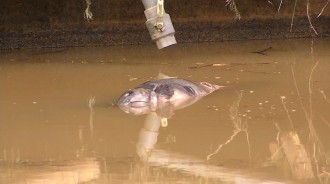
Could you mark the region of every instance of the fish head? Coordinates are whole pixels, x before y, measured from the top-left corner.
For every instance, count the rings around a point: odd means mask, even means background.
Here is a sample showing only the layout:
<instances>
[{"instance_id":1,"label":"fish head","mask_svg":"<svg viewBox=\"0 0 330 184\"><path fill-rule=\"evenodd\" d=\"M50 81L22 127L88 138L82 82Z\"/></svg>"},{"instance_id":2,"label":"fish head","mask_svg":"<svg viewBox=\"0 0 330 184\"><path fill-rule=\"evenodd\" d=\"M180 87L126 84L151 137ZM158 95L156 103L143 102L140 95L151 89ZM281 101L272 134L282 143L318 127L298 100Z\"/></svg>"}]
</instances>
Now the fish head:
<instances>
[{"instance_id":1,"label":"fish head","mask_svg":"<svg viewBox=\"0 0 330 184\"><path fill-rule=\"evenodd\" d=\"M213 93L212 92L224 87L224 86L217 85L208 83L209 82L201 82L199 83L200 85L204 90L207 94Z\"/></svg>"},{"instance_id":2,"label":"fish head","mask_svg":"<svg viewBox=\"0 0 330 184\"><path fill-rule=\"evenodd\" d=\"M149 113L150 112L155 111L157 106L157 97L155 92L150 90L141 88L136 88L138 89L133 89L129 90L122 95L119 99L117 103L117 104L124 112L129 113L136 115L140 115Z\"/></svg>"}]
</instances>

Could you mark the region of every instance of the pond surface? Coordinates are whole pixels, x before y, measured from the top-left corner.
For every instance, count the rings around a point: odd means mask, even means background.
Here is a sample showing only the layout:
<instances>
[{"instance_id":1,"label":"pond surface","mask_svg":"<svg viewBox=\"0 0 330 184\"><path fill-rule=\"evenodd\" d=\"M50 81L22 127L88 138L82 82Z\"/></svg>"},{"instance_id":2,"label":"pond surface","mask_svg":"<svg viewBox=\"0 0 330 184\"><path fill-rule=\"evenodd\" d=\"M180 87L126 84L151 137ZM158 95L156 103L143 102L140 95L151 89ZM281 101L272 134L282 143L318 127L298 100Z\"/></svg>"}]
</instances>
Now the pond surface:
<instances>
[{"instance_id":1,"label":"pond surface","mask_svg":"<svg viewBox=\"0 0 330 184\"><path fill-rule=\"evenodd\" d=\"M154 45L135 46L21 50L0 52L0 183L69 183L91 183L95 184L116 183L298 183L305 181L312 183L330 183L330 39L308 40L282 40L185 44L181 44L162 50L157 50ZM214 92L186 108L176 110L165 128L161 126L154 113L137 116L125 113L115 105L119 97L126 91L146 81L157 78L159 73L196 82L204 81L226 87Z\"/></svg>"}]
</instances>

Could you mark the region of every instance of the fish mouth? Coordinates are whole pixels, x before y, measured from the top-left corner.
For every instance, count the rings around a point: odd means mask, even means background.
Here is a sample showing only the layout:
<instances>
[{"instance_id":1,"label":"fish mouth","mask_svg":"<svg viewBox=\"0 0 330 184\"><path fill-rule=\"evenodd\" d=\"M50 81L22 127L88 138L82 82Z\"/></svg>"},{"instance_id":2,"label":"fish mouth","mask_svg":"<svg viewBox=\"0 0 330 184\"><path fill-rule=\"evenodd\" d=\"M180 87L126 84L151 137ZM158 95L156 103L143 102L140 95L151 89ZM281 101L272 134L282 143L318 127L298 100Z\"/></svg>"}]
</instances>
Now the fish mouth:
<instances>
[{"instance_id":1,"label":"fish mouth","mask_svg":"<svg viewBox=\"0 0 330 184\"><path fill-rule=\"evenodd\" d=\"M128 105L129 107L136 108L140 108L149 106L149 101L132 101L134 102L130 102Z\"/></svg>"},{"instance_id":2,"label":"fish mouth","mask_svg":"<svg viewBox=\"0 0 330 184\"><path fill-rule=\"evenodd\" d=\"M153 111L156 109L157 105L157 95L152 91L140 90L136 89L134 93L130 91L121 96L117 103L117 106L125 112L127 113L140 114L144 114L147 112Z\"/></svg>"},{"instance_id":3,"label":"fish mouth","mask_svg":"<svg viewBox=\"0 0 330 184\"><path fill-rule=\"evenodd\" d=\"M116 104L120 107L133 108L140 108L149 106L149 101L129 101L131 102L122 103L118 103Z\"/></svg>"},{"instance_id":4,"label":"fish mouth","mask_svg":"<svg viewBox=\"0 0 330 184\"><path fill-rule=\"evenodd\" d=\"M118 104L119 108L125 112L125 113L137 115L141 115L149 113L151 110L150 105L149 107L149 102L143 101L133 101L135 102L130 102L123 104Z\"/></svg>"}]
</instances>

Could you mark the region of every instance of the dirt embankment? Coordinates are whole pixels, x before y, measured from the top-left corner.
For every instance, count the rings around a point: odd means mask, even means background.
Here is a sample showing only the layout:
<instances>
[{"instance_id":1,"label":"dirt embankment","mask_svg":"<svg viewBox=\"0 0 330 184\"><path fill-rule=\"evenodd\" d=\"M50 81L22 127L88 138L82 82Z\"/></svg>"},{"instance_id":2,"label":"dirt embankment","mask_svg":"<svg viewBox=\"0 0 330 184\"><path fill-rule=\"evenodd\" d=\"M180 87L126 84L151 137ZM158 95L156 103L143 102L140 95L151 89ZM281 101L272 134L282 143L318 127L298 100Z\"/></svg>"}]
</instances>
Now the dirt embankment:
<instances>
[{"instance_id":1,"label":"dirt embankment","mask_svg":"<svg viewBox=\"0 0 330 184\"><path fill-rule=\"evenodd\" d=\"M151 43L149 34L145 26L144 7L140 1L118 0L104 0L92 1L91 10L93 14L93 20L87 21L84 17L86 6L86 1L64 0L49 1L37 0L24 1L20 0L4 0L0 5L1 10L0 15L0 49L35 47L56 47L79 46L135 44ZM165 9L171 16L176 32L177 42L195 42L212 41L258 39L295 38L314 36L321 37L330 37L330 4L325 7L327 1L322 0L310 1L298 1L295 7L294 1L268 0L235 0L236 6L241 19L236 21L237 12L231 11L224 0L207 0L203 1L197 0L174 0L165 2ZM318 35L311 30L307 15L308 6L311 21ZM317 17L324 7L322 15ZM292 16L293 18L293 25L291 30Z\"/></svg>"}]
</instances>

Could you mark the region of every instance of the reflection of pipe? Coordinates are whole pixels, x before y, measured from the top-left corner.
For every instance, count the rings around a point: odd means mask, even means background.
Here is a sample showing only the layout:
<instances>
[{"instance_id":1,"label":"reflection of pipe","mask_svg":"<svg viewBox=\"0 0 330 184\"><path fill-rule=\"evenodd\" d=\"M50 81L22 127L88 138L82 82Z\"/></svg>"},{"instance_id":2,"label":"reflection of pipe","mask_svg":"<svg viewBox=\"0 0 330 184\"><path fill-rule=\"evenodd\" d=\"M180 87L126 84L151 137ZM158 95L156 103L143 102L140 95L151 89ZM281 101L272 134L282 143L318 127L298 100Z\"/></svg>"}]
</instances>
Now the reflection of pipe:
<instances>
[{"instance_id":1,"label":"reflection of pipe","mask_svg":"<svg viewBox=\"0 0 330 184\"><path fill-rule=\"evenodd\" d=\"M144 125L144 129L143 127L140 131L138 142L136 146L137 148L137 153L141 159L141 160L146 161L148 161L149 155L150 157L151 152L154 148L154 145L157 143L158 131L160 127L161 121L157 114L154 112L152 112L147 115Z\"/></svg>"},{"instance_id":2,"label":"reflection of pipe","mask_svg":"<svg viewBox=\"0 0 330 184\"><path fill-rule=\"evenodd\" d=\"M175 31L170 18L169 14L168 14L164 12L163 3L164 0L142 0L142 2L146 10L144 11L147 21L146 20L146 25L147 27L152 40L155 42L159 50L160 49L175 44L176 44L176 40L174 36Z\"/></svg>"},{"instance_id":3,"label":"reflection of pipe","mask_svg":"<svg viewBox=\"0 0 330 184\"><path fill-rule=\"evenodd\" d=\"M153 166L158 166L165 167L169 169L178 170L191 175L199 176L207 178L215 179L227 182L233 183L256 184L254 183L280 184L287 183L264 178L260 175L248 173L241 172L238 170L230 169L207 164L205 161L184 155L179 154L159 149L154 148L157 142L161 123L161 118L154 112L148 114L145 120L144 125L140 132L138 141L136 146L137 148L137 152L142 161L146 162Z\"/></svg>"}]
</instances>

